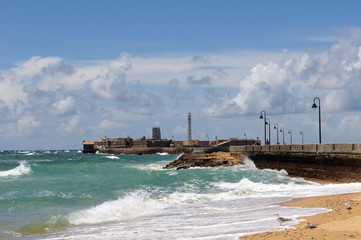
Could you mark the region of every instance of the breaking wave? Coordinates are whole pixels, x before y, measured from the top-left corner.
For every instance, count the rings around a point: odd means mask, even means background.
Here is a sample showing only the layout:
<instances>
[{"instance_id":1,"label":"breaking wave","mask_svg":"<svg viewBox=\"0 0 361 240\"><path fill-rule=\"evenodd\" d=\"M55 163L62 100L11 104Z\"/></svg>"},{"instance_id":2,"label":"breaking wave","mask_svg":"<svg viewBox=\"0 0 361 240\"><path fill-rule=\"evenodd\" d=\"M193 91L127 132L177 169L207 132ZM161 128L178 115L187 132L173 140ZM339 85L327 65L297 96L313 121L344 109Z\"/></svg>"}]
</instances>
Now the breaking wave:
<instances>
[{"instance_id":1,"label":"breaking wave","mask_svg":"<svg viewBox=\"0 0 361 240\"><path fill-rule=\"evenodd\" d=\"M0 177L16 176L20 176L25 174L29 174L31 171L31 167L28 165L27 161L21 161L19 166L16 167L12 169L5 171L0 171Z\"/></svg>"}]
</instances>

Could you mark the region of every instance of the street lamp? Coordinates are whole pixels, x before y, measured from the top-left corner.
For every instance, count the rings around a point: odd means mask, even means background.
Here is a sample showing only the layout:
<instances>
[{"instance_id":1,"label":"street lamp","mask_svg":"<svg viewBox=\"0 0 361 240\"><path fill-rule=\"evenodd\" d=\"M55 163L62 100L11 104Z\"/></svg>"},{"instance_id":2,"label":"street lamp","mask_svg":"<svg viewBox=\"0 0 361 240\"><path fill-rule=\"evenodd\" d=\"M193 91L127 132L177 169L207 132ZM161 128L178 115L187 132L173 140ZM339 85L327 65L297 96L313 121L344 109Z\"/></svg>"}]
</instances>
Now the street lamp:
<instances>
[{"instance_id":1,"label":"street lamp","mask_svg":"<svg viewBox=\"0 0 361 240\"><path fill-rule=\"evenodd\" d=\"M304 134L302 129L300 132L300 133L302 136L302 144L304 144Z\"/></svg>"},{"instance_id":2,"label":"street lamp","mask_svg":"<svg viewBox=\"0 0 361 240\"><path fill-rule=\"evenodd\" d=\"M260 112L260 117L258 118L263 119L264 119L264 145L266 145L266 113L264 110Z\"/></svg>"},{"instance_id":3,"label":"street lamp","mask_svg":"<svg viewBox=\"0 0 361 240\"><path fill-rule=\"evenodd\" d=\"M266 124L268 124L269 132L269 138L268 145L271 145L271 134L270 127L271 123L269 118L267 118Z\"/></svg>"},{"instance_id":4,"label":"street lamp","mask_svg":"<svg viewBox=\"0 0 361 240\"><path fill-rule=\"evenodd\" d=\"M319 142L321 145L321 114L320 99L317 97L315 97L313 101L313 104L311 108L313 108L315 111L317 107L319 109ZM317 99L318 101L318 106L317 106L315 100Z\"/></svg>"},{"instance_id":5,"label":"street lamp","mask_svg":"<svg viewBox=\"0 0 361 240\"><path fill-rule=\"evenodd\" d=\"M284 137L284 128L282 126L280 129L280 133L281 131L283 135L283 146L285 144Z\"/></svg>"},{"instance_id":6,"label":"street lamp","mask_svg":"<svg viewBox=\"0 0 361 240\"><path fill-rule=\"evenodd\" d=\"M277 122L274 126L274 130L275 128L277 132L277 144L279 144L279 135L278 130L278 126Z\"/></svg>"},{"instance_id":7,"label":"street lamp","mask_svg":"<svg viewBox=\"0 0 361 240\"><path fill-rule=\"evenodd\" d=\"M290 143L292 146L292 130L290 130L289 129L288 134L290 134Z\"/></svg>"},{"instance_id":8,"label":"street lamp","mask_svg":"<svg viewBox=\"0 0 361 240\"><path fill-rule=\"evenodd\" d=\"M244 135L247 141L247 134L245 132Z\"/></svg>"}]
</instances>

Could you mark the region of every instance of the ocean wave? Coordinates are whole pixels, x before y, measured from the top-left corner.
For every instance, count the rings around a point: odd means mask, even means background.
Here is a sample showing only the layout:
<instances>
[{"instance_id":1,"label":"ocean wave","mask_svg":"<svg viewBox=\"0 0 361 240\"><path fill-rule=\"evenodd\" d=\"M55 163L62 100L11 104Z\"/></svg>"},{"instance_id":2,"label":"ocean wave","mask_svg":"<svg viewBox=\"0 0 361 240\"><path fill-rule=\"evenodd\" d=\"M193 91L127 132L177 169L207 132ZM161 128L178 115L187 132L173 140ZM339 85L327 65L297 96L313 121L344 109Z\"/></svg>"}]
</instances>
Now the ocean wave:
<instances>
[{"instance_id":1,"label":"ocean wave","mask_svg":"<svg viewBox=\"0 0 361 240\"><path fill-rule=\"evenodd\" d=\"M171 155L168 153L163 152L161 153L160 152L156 153L157 155L164 156Z\"/></svg>"},{"instance_id":2,"label":"ocean wave","mask_svg":"<svg viewBox=\"0 0 361 240\"><path fill-rule=\"evenodd\" d=\"M68 192L68 193L55 190L53 191L45 190L41 190L37 195L37 197L53 197L65 199L78 198L91 198L91 195L89 194L80 193Z\"/></svg>"},{"instance_id":3,"label":"ocean wave","mask_svg":"<svg viewBox=\"0 0 361 240\"><path fill-rule=\"evenodd\" d=\"M123 197L116 200L108 201L94 207L87 209L71 213L66 216L67 220L71 224L76 225L91 224L95 224L111 222L118 221L123 221L140 217L154 215L158 214L160 210L166 207L166 205L155 199L151 198L149 193L139 190L134 192L130 193Z\"/></svg>"},{"instance_id":4,"label":"ocean wave","mask_svg":"<svg viewBox=\"0 0 361 240\"><path fill-rule=\"evenodd\" d=\"M28 164L27 161L21 161L19 166L16 167L12 169L5 171L0 171L0 177L17 176L23 175L25 174L29 174L31 172L31 168Z\"/></svg>"},{"instance_id":5,"label":"ocean wave","mask_svg":"<svg viewBox=\"0 0 361 240\"><path fill-rule=\"evenodd\" d=\"M111 159L121 159L119 157L112 155L108 156L106 156L106 158Z\"/></svg>"}]
</instances>

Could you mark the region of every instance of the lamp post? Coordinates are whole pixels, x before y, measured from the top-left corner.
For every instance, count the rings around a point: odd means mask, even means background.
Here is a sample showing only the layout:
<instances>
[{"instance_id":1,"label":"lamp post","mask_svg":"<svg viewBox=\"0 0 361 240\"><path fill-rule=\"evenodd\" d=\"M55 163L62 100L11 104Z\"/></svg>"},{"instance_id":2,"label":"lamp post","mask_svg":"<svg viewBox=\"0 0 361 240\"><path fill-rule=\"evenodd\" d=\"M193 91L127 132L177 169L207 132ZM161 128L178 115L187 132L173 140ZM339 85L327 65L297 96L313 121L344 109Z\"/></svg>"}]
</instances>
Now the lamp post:
<instances>
[{"instance_id":1,"label":"lamp post","mask_svg":"<svg viewBox=\"0 0 361 240\"><path fill-rule=\"evenodd\" d=\"M285 144L284 137L284 128L282 126L280 129L280 133L281 131L283 135L283 146Z\"/></svg>"},{"instance_id":2,"label":"lamp post","mask_svg":"<svg viewBox=\"0 0 361 240\"><path fill-rule=\"evenodd\" d=\"M313 104L311 108L313 108L315 111L317 107L319 109L319 142L321 145L321 112L320 99L317 97L315 97L313 101ZM317 106L315 100L317 99L318 101L318 106Z\"/></svg>"},{"instance_id":3,"label":"lamp post","mask_svg":"<svg viewBox=\"0 0 361 240\"><path fill-rule=\"evenodd\" d=\"M278 129L278 125L277 122L274 126L274 130L275 128L277 132L277 143L275 144L279 144L279 138Z\"/></svg>"},{"instance_id":4,"label":"lamp post","mask_svg":"<svg viewBox=\"0 0 361 240\"><path fill-rule=\"evenodd\" d=\"M258 118L263 119L264 119L264 145L266 145L266 113L264 110L260 112L260 117Z\"/></svg>"},{"instance_id":5,"label":"lamp post","mask_svg":"<svg viewBox=\"0 0 361 240\"><path fill-rule=\"evenodd\" d=\"M271 123L269 118L265 119L267 120L266 123L267 125L268 123L269 137L268 145L271 145L271 133L270 129Z\"/></svg>"},{"instance_id":6,"label":"lamp post","mask_svg":"<svg viewBox=\"0 0 361 240\"><path fill-rule=\"evenodd\" d=\"M290 130L289 129L288 134L290 134L290 143L292 146L292 130Z\"/></svg>"},{"instance_id":7,"label":"lamp post","mask_svg":"<svg viewBox=\"0 0 361 240\"><path fill-rule=\"evenodd\" d=\"M302 136L302 144L304 144L304 134L302 129L300 132L300 133Z\"/></svg>"}]
</instances>

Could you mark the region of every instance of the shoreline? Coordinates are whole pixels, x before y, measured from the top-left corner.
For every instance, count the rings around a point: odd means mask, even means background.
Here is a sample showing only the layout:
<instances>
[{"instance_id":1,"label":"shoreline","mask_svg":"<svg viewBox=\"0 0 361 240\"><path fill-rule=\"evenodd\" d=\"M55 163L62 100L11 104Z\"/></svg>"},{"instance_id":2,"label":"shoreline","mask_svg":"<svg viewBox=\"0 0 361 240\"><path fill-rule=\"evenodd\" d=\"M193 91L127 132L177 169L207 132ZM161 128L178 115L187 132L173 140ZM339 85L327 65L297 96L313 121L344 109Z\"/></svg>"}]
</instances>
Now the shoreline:
<instances>
[{"instance_id":1,"label":"shoreline","mask_svg":"<svg viewBox=\"0 0 361 240\"><path fill-rule=\"evenodd\" d=\"M283 206L290 207L315 208L323 208L330 209L331 211L310 216L300 217L296 219L303 220L298 224L291 227L294 227L280 231L259 233L258 234L246 235L239 238L241 240L261 239L274 240L283 239L287 240L306 239L321 239L336 240L341 239L345 240L352 239L361 239L361 192L353 193L334 195L323 196L300 199L284 203ZM344 200L348 201L352 207L352 210L345 209ZM306 226L308 222L316 226L316 228L311 229Z\"/></svg>"}]
</instances>

